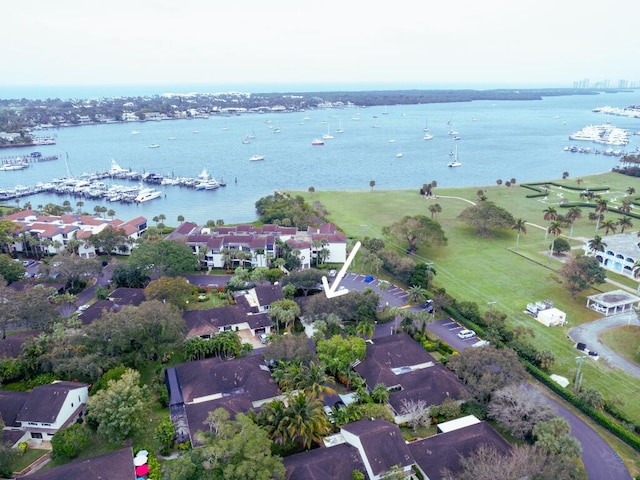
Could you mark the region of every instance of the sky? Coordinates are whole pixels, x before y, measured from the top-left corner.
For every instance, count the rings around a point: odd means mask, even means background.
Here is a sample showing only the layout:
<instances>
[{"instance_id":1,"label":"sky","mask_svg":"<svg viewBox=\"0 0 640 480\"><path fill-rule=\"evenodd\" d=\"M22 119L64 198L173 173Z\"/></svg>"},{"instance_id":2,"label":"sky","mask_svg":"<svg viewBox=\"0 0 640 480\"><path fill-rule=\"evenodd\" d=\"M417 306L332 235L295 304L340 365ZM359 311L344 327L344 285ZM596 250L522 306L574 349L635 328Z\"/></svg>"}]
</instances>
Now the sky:
<instances>
[{"instance_id":1,"label":"sky","mask_svg":"<svg viewBox=\"0 0 640 480\"><path fill-rule=\"evenodd\" d=\"M112 85L173 84L248 85L338 85L422 88L467 86L475 88L533 86L571 87L576 79L640 81L640 39L636 26L640 11L639 0L615 0L600 3L581 0L483 0L374 2L370 0L323 0L319 1L281 0L111 0L105 3L82 0L8 0L0 11L0 63L2 70L0 85Z\"/></svg>"}]
</instances>

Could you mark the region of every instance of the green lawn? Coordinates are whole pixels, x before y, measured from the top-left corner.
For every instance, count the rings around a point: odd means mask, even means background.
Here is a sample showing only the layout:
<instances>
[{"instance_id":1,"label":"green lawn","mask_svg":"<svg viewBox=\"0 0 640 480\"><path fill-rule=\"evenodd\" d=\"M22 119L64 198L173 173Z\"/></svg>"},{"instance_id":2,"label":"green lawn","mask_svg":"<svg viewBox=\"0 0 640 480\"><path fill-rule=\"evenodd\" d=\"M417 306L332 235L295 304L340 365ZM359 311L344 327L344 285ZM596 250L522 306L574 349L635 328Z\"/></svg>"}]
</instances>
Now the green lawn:
<instances>
[{"instance_id":1,"label":"green lawn","mask_svg":"<svg viewBox=\"0 0 640 480\"><path fill-rule=\"evenodd\" d=\"M556 270L560 268L562 257L550 259L548 253L552 239L545 240L546 223L542 211L552 204L561 214L560 202L563 197L578 202L579 194L552 186L547 198L526 198L532 191L522 187L489 186L484 188L488 199L528 222L526 234L521 234L517 252L515 231L503 231L490 238L482 238L456 219L458 214L476 200L477 188L435 188L437 198L426 199L417 194L421 181L414 191L342 191L289 192L312 202L319 202L329 211L329 219L341 228L350 238L380 237L383 226L392 224L402 216L419 214L431 216L428 206L436 202L443 208L438 218L449 240L445 247L419 249L418 258L433 263L437 273L435 283L459 300L476 302L483 311L491 305L507 314L512 324L530 327L535 333L534 343L538 349L549 349L557 356L553 373L572 378L576 369L576 351L566 335L570 327L598 319L598 315L585 307L587 296L598 292L593 290L583 292L573 299L560 283ZM640 403L627 400L637 397L640 380L610 368L602 362L593 361L583 367L584 377L583 385L596 388L608 399L625 402L620 408L635 422L640 422ZM582 178L580 188L610 187L603 195L613 210L629 187L637 183L636 179L613 173ZM523 313L527 303L547 299L552 300L554 305L567 313L568 327L547 328ZM582 218L576 222L570 243L577 248L596 234L595 224L588 220L589 208L582 208ZM557 183L576 187L576 179L568 179ZM608 283L596 287L606 291L618 288ZM621 215L608 211L604 218L616 220ZM640 220L634 220L633 232L638 230ZM624 279L624 285L636 285L632 280ZM566 229L563 234L567 239L570 232ZM618 281L621 276L609 275ZM396 245L401 250L405 245Z\"/></svg>"},{"instance_id":2,"label":"green lawn","mask_svg":"<svg viewBox=\"0 0 640 480\"><path fill-rule=\"evenodd\" d=\"M630 325L612 329L602 333L600 337L601 341L610 348L618 352L630 361L638 363L640 359L640 327Z\"/></svg>"}]
</instances>

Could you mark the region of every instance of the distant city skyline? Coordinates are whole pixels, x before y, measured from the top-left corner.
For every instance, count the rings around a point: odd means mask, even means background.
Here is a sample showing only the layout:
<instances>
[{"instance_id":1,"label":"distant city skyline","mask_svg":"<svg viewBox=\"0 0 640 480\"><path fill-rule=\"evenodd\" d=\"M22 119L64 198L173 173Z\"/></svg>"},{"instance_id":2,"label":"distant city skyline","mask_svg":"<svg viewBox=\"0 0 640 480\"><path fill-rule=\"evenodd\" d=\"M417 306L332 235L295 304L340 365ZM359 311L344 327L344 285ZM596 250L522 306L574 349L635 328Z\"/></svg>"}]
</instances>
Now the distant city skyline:
<instances>
[{"instance_id":1,"label":"distant city skyline","mask_svg":"<svg viewBox=\"0 0 640 480\"><path fill-rule=\"evenodd\" d=\"M375 88L484 88L569 87L581 85L589 78L590 87L608 84L610 88L632 88L640 85L640 64L635 61L640 42L632 29L625 28L625 19L636 19L640 4L635 0L619 0L608 7L592 8L576 0L525 0L515 3L508 0L491 0L387 5L331 0L312 4L290 0L212 3L195 0L176 2L165 0L113 1L97 7L77 0L13 2L3 7L3 18L0 87L31 86L43 87L103 85L208 85L225 90L243 90L243 86L286 91L286 86L308 86L333 85L351 90Z\"/></svg>"}]
</instances>

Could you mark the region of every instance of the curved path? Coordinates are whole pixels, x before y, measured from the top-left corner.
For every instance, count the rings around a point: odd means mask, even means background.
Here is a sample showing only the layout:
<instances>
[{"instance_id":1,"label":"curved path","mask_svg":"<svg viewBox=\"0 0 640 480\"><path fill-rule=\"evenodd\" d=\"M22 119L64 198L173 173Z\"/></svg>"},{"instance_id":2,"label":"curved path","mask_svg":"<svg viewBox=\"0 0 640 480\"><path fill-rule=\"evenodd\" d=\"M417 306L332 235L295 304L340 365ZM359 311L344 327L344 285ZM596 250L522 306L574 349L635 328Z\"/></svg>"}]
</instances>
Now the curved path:
<instances>
[{"instance_id":1,"label":"curved path","mask_svg":"<svg viewBox=\"0 0 640 480\"><path fill-rule=\"evenodd\" d=\"M575 342L585 343L588 349L597 351L599 357L607 361L611 366L619 368L623 370L628 374L640 379L640 366L628 360L606 346L600 340L600 334L604 331L613 328L629 325L640 326L640 321L637 314L634 311L605 317L570 329L567 336Z\"/></svg>"}]
</instances>

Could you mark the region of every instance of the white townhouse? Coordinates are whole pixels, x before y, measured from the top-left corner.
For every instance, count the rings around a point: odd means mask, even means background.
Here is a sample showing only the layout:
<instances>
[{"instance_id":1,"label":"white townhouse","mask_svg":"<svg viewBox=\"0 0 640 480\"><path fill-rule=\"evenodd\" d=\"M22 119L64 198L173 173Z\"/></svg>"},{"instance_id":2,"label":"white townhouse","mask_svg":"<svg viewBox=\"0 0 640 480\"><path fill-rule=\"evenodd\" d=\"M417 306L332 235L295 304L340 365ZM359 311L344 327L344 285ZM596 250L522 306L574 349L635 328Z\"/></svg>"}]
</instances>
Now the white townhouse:
<instances>
[{"instance_id":1,"label":"white townhouse","mask_svg":"<svg viewBox=\"0 0 640 480\"><path fill-rule=\"evenodd\" d=\"M45 442L49 442L55 433L73 423L84 416L88 397L88 384L79 382L57 381L50 384L35 387L30 393L18 392L0 391L0 408L7 417L5 429L14 433L11 437L15 444L22 440L37 445Z\"/></svg>"},{"instance_id":2,"label":"white townhouse","mask_svg":"<svg viewBox=\"0 0 640 480\"><path fill-rule=\"evenodd\" d=\"M129 254L136 241L147 228L147 221L145 217L137 217L126 222L118 219L109 220L89 215L71 214L59 216L43 215L31 210L25 210L6 216L5 219L13 222L16 226L14 233L14 241L11 247L13 251L8 253L17 253L47 255L54 255L64 249L70 241L75 240L79 241L79 255L83 257L94 257L97 253L94 247L86 241L91 235L99 233L108 227L123 231L127 239L122 248L118 248L112 253Z\"/></svg>"}]
</instances>

